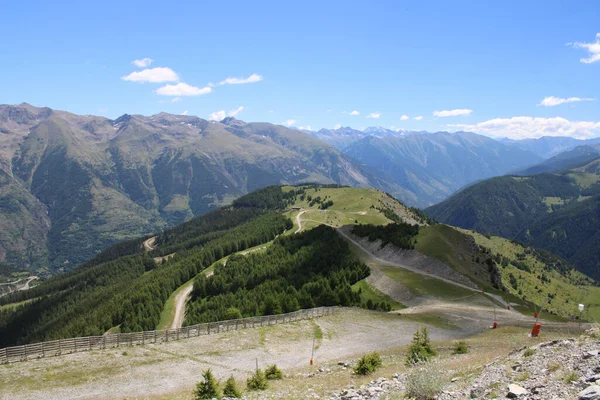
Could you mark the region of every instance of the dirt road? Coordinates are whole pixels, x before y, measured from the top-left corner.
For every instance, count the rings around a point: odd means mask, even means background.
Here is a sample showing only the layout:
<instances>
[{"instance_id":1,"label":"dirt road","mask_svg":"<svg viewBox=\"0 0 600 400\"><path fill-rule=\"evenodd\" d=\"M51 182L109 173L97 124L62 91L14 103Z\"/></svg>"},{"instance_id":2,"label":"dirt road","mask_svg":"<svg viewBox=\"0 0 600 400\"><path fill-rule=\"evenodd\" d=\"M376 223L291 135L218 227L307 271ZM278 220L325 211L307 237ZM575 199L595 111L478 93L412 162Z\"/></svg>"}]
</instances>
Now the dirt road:
<instances>
[{"instance_id":1,"label":"dirt road","mask_svg":"<svg viewBox=\"0 0 600 400\"><path fill-rule=\"evenodd\" d=\"M185 286L181 292L175 297L175 316L172 324L170 328L181 328L183 324L185 316L185 307L191 293L193 289L193 282L191 282L186 286Z\"/></svg>"},{"instance_id":2,"label":"dirt road","mask_svg":"<svg viewBox=\"0 0 600 400\"><path fill-rule=\"evenodd\" d=\"M298 226L298 228L295 233L299 233L300 232L302 228L301 221L301 217L305 212L305 210L301 210L296 217L296 222Z\"/></svg>"},{"instance_id":3,"label":"dirt road","mask_svg":"<svg viewBox=\"0 0 600 400\"><path fill-rule=\"evenodd\" d=\"M156 237L152 237L144 241L143 244L145 251L150 251L154 250L155 246L154 245L156 241L157 237L155 236Z\"/></svg>"},{"instance_id":4,"label":"dirt road","mask_svg":"<svg viewBox=\"0 0 600 400\"><path fill-rule=\"evenodd\" d=\"M428 273L420 269L412 267L408 265L400 264L392 261L379 258L373 254L359 242L346 233L343 228L340 228L317 221L306 219L304 221L312 221L321 223L333 227L347 240L354 244L372 259L382 264L402 268L427 277L439 280L458 287L466 289L473 292L481 292L481 289L476 288L433 274ZM485 295L503 307L508 305L501 296L485 292Z\"/></svg>"}]
</instances>

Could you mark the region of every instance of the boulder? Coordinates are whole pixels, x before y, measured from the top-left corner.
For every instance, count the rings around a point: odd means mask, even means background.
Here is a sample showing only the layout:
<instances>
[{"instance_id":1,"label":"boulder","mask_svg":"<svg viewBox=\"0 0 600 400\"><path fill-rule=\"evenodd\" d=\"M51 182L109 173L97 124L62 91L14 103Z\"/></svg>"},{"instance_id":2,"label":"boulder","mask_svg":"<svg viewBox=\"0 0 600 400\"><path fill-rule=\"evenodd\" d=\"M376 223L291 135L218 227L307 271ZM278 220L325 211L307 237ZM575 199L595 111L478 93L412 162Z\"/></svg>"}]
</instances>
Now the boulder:
<instances>
[{"instance_id":1,"label":"boulder","mask_svg":"<svg viewBox=\"0 0 600 400\"><path fill-rule=\"evenodd\" d=\"M592 385L578 393L578 399L581 400L600 400L600 386L598 385Z\"/></svg>"},{"instance_id":2,"label":"boulder","mask_svg":"<svg viewBox=\"0 0 600 400\"><path fill-rule=\"evenodd\" d=\"M526 389L518 385L514 384L509 384L508 387L508 392L506 397L509 398L517 398L521 396L525 395L528 393Z\"/></svg>"}]
</instances>

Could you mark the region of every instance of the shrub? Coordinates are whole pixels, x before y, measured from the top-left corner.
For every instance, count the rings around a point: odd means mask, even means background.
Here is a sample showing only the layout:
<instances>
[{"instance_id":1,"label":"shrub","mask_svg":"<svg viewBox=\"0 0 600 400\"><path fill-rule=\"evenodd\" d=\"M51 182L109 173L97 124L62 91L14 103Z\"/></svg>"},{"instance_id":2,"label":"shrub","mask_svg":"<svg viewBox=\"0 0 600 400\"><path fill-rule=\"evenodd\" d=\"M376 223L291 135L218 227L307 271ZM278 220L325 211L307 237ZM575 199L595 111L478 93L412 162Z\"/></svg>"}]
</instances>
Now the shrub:
<instances>
[{"instance_id":1,"label":"shrub","mask_svg":"<svg viewBox=\"0 0 600 400\"><path fill-rule=\"evenodd\" d=\"M429 360L433 356L437 355L437 353L431 346L427 328L423 327L421 330L417 330L413 336L413 340L409 348L406 363L408 365L416 364L416 363Z\"/></svg>"},{"instance_id":2,"label":"shrub","mask_svg":"<svg viewBox=\"0 0 600 400\"><path fill-rule=\"evenodd\" d=\"M354 368L354 373L360 375L367 375L372 373L376 371L382 364L381 358L377 352L372 353L364 356L359 359L356 366Z\"/></svg>"},{"instance_id":3,"label":"shrub","mask_svg":"<svg viewBox=\"0 0 600 400\"><path fill-rule=\"evenodd\" d=\"M241 393L239 389L237 387L236 382L233 376L231 376L225 381L225 386L223 391L223 395L226 397L235 398L241 398Z\"/></svg>"},{"instance_id":4,"label":"shrub","mask_svg":"<svg viewBox=\"0 0 600 400\"><path fill-rule=\"evenodd\" d=\"M406 374L406 393L408 397L417 400L427 400L434 399L444 388L447 377L436 361L424 361L414 365L413 368Z\"/></svg>"},{"instance_id":5,"label":"shrub","mask_svg":"<svg viewBox=\"0 0 600 400\"><path fill-rule=\"evenodd\" d=\"M563 380L566 384L570 384L573 382L577 382L579 377L578 376L574 371L564 373Z\"/></svg>"},{"instance_id":6,"label":"shrub","mask_svg":"<svg viewBox=\"0 0 600 400\"><path fill-rule=\"evenodd\" d=\"M281 370L278 368L276 364L275 364L268 366L265 371L265 375L266 379L271 380L278 380L283 378L283 374Z\"/></svg>"},{"instance_id":7,"label":"shrub","mask_svg":"<svg viewBox=\"0 0 600 400\"><path fill-rule=\"evenodd\" d=\"M534 355L535 353L535 349L533 348L529 348L525 350L523 354L524 357L530 357Z\"/></svg>"},{"instance_id":8,"label":"shrub","mask_svg":"<svg viewBox=\"0 0 600 400\"><path fill-rule=\"evenodd\" d=\"M229 307L225 312L223 320L230 320L241 319L242 315L239 309L234 307Z\"/></svg>"},{"instance_id":9,"label":"shrub","mask_svg":"<svg viewBox=\"0 0 600 400\"><path fill-rule=\"evenodd\" d=\"M268 382L262 370L257 369L253 375L247 379L247 388L250 390L265 390L268 386Z\"/></svg>"},{"instance_id":10,"label":"shrub","mask_svg":"<svg viewBox=\"0 0 600 400\"><path fill-rule=\"evenodd\" d=\"M467 354L469 351L467 344L463 341L459 341L454 343L454 347L453 354Z\"/></svg>"},{"instance_id":11,"label":"shrub","mask_svg":"<svg viewBox=\"0 0 600 400\"><path fill-rule=\"evenodd\" d=\"M218 383L214 377L211 370L208 369L203 372L203 381L198 383L194 392L194 399L196 400L207 399L220 398L219 387Z\"/></svg>"}]
</instances>

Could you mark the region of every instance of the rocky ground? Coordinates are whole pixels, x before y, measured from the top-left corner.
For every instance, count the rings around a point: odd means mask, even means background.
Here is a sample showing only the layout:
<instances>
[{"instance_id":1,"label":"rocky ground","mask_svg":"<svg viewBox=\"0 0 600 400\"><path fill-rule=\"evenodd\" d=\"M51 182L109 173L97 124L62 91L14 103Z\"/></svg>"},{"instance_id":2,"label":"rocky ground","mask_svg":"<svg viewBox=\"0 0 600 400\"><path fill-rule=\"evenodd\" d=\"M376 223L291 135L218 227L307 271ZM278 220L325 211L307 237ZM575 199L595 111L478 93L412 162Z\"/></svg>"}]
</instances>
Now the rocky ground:
<instances>
[{"instance_id":1,"label":"rocky ground","mask_svg":"<svg viewBox=\"0 0 600 400\"><path fill-rule=\"evenodd\" d=\"M446 381L442 392L433 397L438 400L473 399L497 399L510 398L534 400L574 399L583 400L600 400L600 330L596 328L577 338L555 340L519 349L504 357L499 357L484 366L482 371L473 375L451 377L454 371L439 371L430 375L431 380L441 377ZM394 374L391 379L379 378L357 388L351 387L334 394L330 399L339 400L387 399L403 399L408 383L410 372L406 374Z\"/></svg>"}]
</instances>

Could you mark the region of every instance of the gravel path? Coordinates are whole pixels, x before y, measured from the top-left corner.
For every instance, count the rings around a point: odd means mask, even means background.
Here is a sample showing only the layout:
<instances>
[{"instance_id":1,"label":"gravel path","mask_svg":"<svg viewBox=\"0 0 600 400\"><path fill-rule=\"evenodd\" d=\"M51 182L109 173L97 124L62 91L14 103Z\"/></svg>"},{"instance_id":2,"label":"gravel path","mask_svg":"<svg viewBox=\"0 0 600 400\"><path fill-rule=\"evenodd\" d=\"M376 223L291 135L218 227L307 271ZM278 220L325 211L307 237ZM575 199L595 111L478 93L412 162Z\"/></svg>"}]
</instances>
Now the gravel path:
<instances>
[{"instance_id":1,"label":"gravel path","mask_svg":"<svg viewBox=\"0 0 600 400\"><path fill-rule=\"evenodd\" d=\"M302 227L301 222L301 218L300 218L305 212L305 210L301 210L296 217L296 222L298 226L298 228L295 233L299 233L301 231Z\"/></svg>"},{"instance_id":2,"label":"gravel path","mask_svg":"<svg viewBox=\"0 0 600 400\"><path fill-rule=\"evenodd\" d=\"M185 307L191 293L193 289L193 280L175 297L175 316L171 328L182 328L185 316Z\"/></svg>"}]
</instances>

